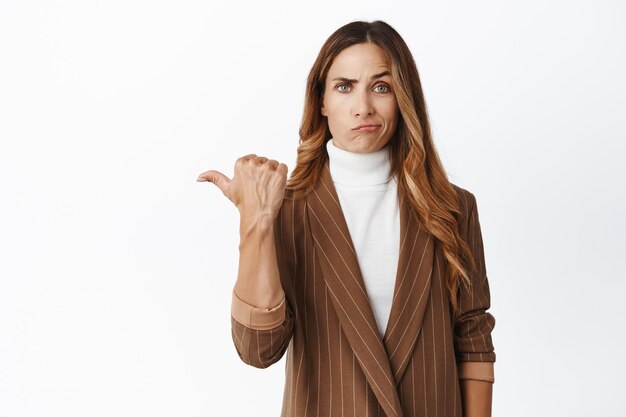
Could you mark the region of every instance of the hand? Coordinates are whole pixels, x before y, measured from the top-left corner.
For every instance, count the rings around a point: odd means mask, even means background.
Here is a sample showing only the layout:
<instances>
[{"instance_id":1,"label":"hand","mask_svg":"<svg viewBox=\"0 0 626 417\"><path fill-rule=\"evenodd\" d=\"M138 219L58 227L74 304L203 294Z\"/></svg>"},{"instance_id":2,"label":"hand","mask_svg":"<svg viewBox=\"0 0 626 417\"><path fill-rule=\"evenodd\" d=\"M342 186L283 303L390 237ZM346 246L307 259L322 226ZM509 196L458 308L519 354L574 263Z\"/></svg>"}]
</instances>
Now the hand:
<instances>
[{"instance_id":1,"label":"hand","mask_svg":"<svg viewBox=\"0 0 626 417\"><path fill-rule=\"evenodd\" d=\"M241 220L253 224L271 225L281 206L286 186L288 169L286 165L275 160L253 154L248 154L236 160L233 179L232 180L217 170L209 170L199 175L197 181L208 181L214 183L222 192L228 198L233 202L240 212Z\"/></svg>"}]
</instances>

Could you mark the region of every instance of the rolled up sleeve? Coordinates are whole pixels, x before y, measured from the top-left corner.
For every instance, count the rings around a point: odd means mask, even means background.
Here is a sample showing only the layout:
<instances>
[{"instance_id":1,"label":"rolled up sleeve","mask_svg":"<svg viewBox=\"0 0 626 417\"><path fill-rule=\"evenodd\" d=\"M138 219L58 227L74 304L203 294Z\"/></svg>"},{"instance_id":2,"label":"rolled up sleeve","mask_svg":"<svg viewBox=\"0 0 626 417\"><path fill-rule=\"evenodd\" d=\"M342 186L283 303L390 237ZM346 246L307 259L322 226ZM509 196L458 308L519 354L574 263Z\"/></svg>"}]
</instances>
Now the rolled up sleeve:
<instances>
[{"instance_id":1,"label":"rolled up sleeve","mask_svg":"<svg viewBox=\"0 0 626 417\"><path fill-rule=\"evenodd\" d=\"M470 275L472 284L470 288L460 285L459 292L459 309L456 316L454 328L454 342L456 358L460 379L473 379L494 382L494 363L496 359L491 334L495 326L495 317L487 311L490 307L490 290L486 271L484 251L482 236L475 196L470 192L465 203L470 207L466 228L466 241L470 247L476 268Z\"/></svg>"},{"instance_id":2,"label":"rolled up sleeve","mask_svg":"<svg viewBox=\"0 0 626 417\"><path fill-rule=\"evenodd\" d=\"M294 315L285 296L277 306L270 308L259 308L249 304L240 299L233 290L231 310L231 335L238 355L244 363L259 368L266 368L279 361L286 351L292 337L294 325Z\"/></svg>"},{"instance_id":3,"label":"rolled up sleeve","mask_svg":"<svg viewBox=\"0 0 626 417\"><path fill-rule=\"evenodd\" d=\"M259 308L248 303L239 298L233 288L232 295L231 314L234 319L245 326L252 329L259 330L265 330L273 328L281 324L285 320L286 312L285 296L284 292L280 303L274 307L270 308Z\"/></svg>"}]
</instances>

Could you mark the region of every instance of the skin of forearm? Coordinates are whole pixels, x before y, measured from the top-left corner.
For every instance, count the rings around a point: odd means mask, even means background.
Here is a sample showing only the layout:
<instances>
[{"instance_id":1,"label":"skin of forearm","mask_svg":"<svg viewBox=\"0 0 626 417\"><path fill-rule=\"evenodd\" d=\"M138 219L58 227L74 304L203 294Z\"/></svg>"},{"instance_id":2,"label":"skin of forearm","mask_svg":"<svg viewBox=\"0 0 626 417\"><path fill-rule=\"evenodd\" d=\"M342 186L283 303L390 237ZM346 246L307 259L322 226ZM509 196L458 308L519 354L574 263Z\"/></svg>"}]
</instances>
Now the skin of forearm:
<instances>
[{"instance_id":1,"label":"skin of forearm","mask_svg":"<svg viewBox=\"0 0 626 417\"><path fill-rule=\"evenodd\" d=\"M249 304L261 308L272 308L280 303L283 296L276 256L273 224L266 218L262 220L242 218L240 222L239 267L237 280L234 289L238 297Z\"/></svg>"},{"instance_id":2,"label":"skin of forearm","mask_svg":"<svg viewBox=\"0 0 626 417\"><path fill-rule=\"evenodd\" d=\"M461 379L460 382L462 396L463 410L463 417L491 417L492 405L492 397L493 383L486 381L466 379Z\"/></svg>"}]
</instances>

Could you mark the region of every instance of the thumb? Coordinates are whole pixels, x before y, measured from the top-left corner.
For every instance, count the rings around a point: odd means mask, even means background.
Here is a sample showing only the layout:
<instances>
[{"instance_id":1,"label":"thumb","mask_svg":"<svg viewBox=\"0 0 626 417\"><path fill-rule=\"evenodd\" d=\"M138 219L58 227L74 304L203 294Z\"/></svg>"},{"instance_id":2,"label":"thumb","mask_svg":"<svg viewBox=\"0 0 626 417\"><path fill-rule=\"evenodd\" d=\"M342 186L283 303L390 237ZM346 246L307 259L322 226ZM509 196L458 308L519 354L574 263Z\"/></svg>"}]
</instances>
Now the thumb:
<instances>
[{"instance_id":1,"label":"thumb","mask_svg":"<svg viewBox=\"0 0 626 417\"><path fill-rule=\"evenodd\" d=\"M212 182L223 192L225 191L225 187L229 184L231 180L226 176L220 172L215 170L210 170L200 174L197 179L198 182L205 181Z\"/></svg>"}]
</instances>

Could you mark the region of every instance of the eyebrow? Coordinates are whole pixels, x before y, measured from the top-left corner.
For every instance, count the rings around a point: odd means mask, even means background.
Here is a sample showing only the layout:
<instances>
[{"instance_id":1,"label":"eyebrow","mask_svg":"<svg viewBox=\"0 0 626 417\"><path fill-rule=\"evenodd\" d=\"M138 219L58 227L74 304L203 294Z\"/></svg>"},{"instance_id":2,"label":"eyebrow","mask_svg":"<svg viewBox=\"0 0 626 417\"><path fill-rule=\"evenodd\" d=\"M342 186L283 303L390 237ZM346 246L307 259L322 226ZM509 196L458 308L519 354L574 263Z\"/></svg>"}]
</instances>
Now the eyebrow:
<instances>
[{"instance_id":1,"label":"eyebrow","mask_svg":"<svg viewBox=\"0 0 626 417\"><path fill-rule=\"evenodd\" d=\"M358 80L354 79L350 79L343 77L337 77L331 80L332 81L340 81L354 83L358 83ZM374 80L375 79L380 78L386 75L390 75L390 71L386 71L376 74L374 74L370 79L370 80Z\"/></svg>"}]
</instances>

